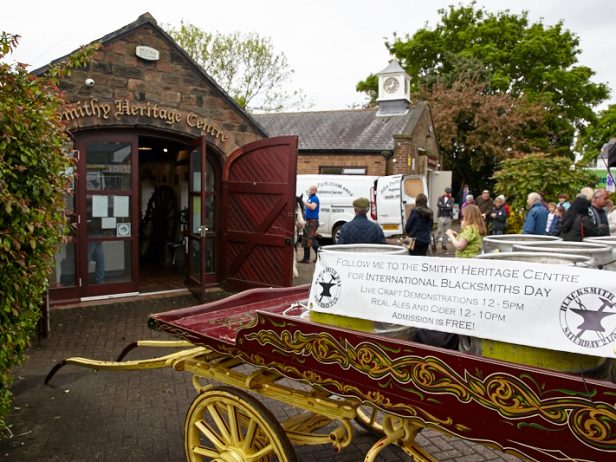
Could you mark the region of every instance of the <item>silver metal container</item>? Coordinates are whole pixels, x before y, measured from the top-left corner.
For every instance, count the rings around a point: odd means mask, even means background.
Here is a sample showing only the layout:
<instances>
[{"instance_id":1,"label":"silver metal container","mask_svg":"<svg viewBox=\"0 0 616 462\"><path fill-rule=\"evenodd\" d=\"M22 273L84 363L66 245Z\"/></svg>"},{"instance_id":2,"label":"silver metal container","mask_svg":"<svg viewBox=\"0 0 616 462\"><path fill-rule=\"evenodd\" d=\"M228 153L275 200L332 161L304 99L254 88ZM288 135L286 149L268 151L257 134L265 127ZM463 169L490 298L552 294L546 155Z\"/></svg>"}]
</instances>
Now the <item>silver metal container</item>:
<instances>
[{"instance_id":1,"label":"silver metal container","mask_svg":"<svg viewBox=\"0 0 616 462\"><path fill-rule=\"evenodd\" d=\"M526 234L506 234L502 235L493 235L484 237L483 242L483 253L504 252L509 252L513 251L513 246L516 244L534 242L543 242L560 241L561 237L551 236L546 236Z\"/></svg>"},{"instance_id":2,"label":"silver metal container","mask_svg":"<svg viewBox=\"0 0 616 462\"><path fill-rule=\"evenodd\" d=\"M597 243L609 246L612 248L612 253L609 261L603 263L603 269L611 271L616 271L616 236L602 236L598 237L589 237L585 238L583 242Z\"/></svg>"},{"instance_id":3,"label":"silver metal container","mask_svg":"<svg viewBox=\"0 0 616 462\"><path fill-rule=\"evenodd\" d=\"M570 255L551 252L498 252L478 255L476 258L483 259L497 260L518 261L548 264L558 264L570 266L578 266L586 268L595 268L593 259L582 255Z\"/></svg>"},{"instance_id":4,"label":"silver metal container","mask_svg":"<svg viewBox=\"0 0 616 462\"><path fill-rule=\"evenodd\" d=\"M408 254L407 249L401 246L389 244L337 244L320 247L320 251L327 252L349 252L372 253L390 255L404 255Z\"/></svg>"},{"instance_id":5,"label":"silver metal container","mask_svg":"<svg viewBox=\"0 0 616 462\"><path fill-rule=\"evenodd\" d=\"M535 242L531 242L523 244L517 244L513 246L513 251L532 252L547 252L556 253L560 255L577 255L592 259L594 266L601 267L606 263L612 260L612 248L607 245L597 243L585 242L557 241L555 242L547 242L543 243Z\"/></svg>"}]
</instances>

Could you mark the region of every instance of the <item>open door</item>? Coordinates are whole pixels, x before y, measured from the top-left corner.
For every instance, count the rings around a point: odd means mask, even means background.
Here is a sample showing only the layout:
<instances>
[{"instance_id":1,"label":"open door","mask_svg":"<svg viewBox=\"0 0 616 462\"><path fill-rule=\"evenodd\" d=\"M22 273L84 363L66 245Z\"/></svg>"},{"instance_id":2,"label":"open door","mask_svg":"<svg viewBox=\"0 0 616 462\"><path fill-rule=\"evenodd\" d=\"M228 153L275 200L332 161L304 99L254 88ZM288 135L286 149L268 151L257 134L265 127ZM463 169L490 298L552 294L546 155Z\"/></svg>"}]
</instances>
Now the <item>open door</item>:
<instances>
[{"instance_id":1,"label":"open door","mask_svg":"<svg viewBox=\"0 0 616 462\"><path fill-rule=\"evenodd\" d=\"M256 287L284 287L292 285L292 260L294 256L293 242L294 230L295 192L298 138L294 136L265 139L242 147L231 154L223 169L222 225L223 233L223 286L228 290L238 291Z\"/></svg>"},{"instance_id":2,"label":"open door","mask_svg":"<svg viewBox=\"0 0 616 462\"><path fill-rule=\"evenodd\" d=\"M190 150L188 192L188 222L187 239L188 271L186 285L199 301L203 302L205 298L206 271L205 267L206 235L207 231L205 206L206 202L205 191L206 150L205 135L196 139Z\"/></svg>"},{"instance_id":3,"label":"open door","mask_svg":"<svg viewBox=\"0 0 616 462\"><path fill-rule=\"evenodd\" d=\"M426 176L424 175L403 175L400 185L400 196L401 200L400 203L401 209L401 228L403 233L405 228L407 219L409 218L412 208L415 207L415 198L421 193L428 195L428 190Z\"/></svg>"}]
</instances>

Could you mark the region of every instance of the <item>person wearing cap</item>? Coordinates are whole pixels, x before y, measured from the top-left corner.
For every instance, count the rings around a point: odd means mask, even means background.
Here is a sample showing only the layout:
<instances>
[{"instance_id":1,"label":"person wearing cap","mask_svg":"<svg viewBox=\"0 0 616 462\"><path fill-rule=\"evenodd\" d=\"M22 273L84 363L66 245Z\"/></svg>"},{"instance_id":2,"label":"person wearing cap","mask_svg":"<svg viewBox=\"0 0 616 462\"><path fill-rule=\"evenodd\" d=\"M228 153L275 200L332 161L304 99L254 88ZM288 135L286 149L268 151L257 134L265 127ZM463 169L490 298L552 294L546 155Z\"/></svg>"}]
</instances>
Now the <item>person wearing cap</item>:
<instances>
[{"instance_id":1,"label":"person wearing cap","mask_svg":"<svg viewBox=\"0 0 616 462\"><path fill-rule=\"evenodd\" d=\"M370 203L367 198L361 197L353 200L353 205L355 213L355 217L341 228L340 234L337 243L340 244L357 244L361 243L372 244L385 244L385 237L381 227L367 218L367 214L370 209Z\"/></svg>"},{"instance_id":2,"label":"person wearing cap","mask_svg":"<svg viewBox=\"0 0 616 462\"><path fill-rule=\"evenodd\" d=\"M308 190L308 199L303 201L305 218L305 225L303 231L303 243L304 253L303 258L300 263L310 263L310 249L314 248L316 254L318 251L318 243L316 238L319 225L319 220L320 202L317 193L317 185L311 185Z\"/></svg>"},{"instance_id":3,"label":"person wearing cap","mask_svg":"<svg viewBox=\"0 0 616 462\"><path fill-rule=\"evenodd\" d=\"M451 228L453 217L454 200L452 196L452 189L448 187L444 189L444 194L440 196L437 202L438 214L438 219L437 234L435 240L437 243L441 239L442 250L447 250L447 245L448 241L447 230Z\"/></svg>"}]
</instances>

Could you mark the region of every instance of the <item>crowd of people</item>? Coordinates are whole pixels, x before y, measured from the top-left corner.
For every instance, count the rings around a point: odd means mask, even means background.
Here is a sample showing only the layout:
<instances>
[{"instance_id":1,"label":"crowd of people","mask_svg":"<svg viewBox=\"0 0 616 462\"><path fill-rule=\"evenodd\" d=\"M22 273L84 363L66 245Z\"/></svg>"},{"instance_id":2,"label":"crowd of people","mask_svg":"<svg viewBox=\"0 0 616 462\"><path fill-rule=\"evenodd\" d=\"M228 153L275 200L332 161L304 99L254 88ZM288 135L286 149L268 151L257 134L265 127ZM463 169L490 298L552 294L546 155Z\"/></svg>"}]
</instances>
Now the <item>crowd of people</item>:
<instances>
[{"instance_id":1,"label":"crowd of people","mask_svg":"<svg viewBox=\"0 0 616 462\"><path fill-rule=\"evenodd\" d=\"M586 237L616 235L616 209L606 189L583 188L571 203L567 194L559 194L556 202L547 202L545 197L537 192L530 192L527 197L528 208L522 229L523 234L560 236L564 241L581 241ZM507 232L507 220L512 212L504 196L500 195L493 199L489 190L484 190L476 200L467 185L464 185L461 192L459 213L460 221L460 233L452 229L455 205L451 187L447 187L437 201L437 226L434 236L434 246L440 241L442 250L447 250L449 243L454 247L456 257L465 258L474 257L481 252L484 235L501 235ZM405 225L406 244L410 254L418 256L426 255L433 241L433 222L434 212L429 208L427 196L419 193ZM376 244L385 243L385 237L380 227L366 218L370 207L369 199L358 198L353 202L356 218L343 226L338 239L339 244L371 243ZM303 246L304 255L300 263L308 263L310 259L310 249L319 250L316 235L318 227L319 201L315 185L310 187L308 198L304 201L305 219Z\"/></svg>"},{"instance_id":2,"label":"crowd of people","mask_svg":"<svg viewBox=\"0 0 616 462\"><path fill-rule=\"evenodd\" d=\"M528 208L522 229L523 234L560 236L564 241L581 241L586 237L616 235L616 210L607 190L601 189L583 188L571 203L567 194L563 193L558 195L557 202L546 202L546 198L538 192L530 192L527 197ZM449 238L456 250L456 257L472 257L481 252L482 237L489 233L493 235L505 234L507 227L507 220L511 212L504 196L499 194L493 201L488 190L483 190L481 196L475 199L467 185L464 185L460 199L461 203L460 209L461 231L458 235L449 228L451 221L442 225L440 219L443 214L451 217L450 206L454 206L451 197L451 189L447 187L437 203L439 210L439 223L435 237L435 244L440 240L443 249L447 248ZM477 220L478 214L481 219Z\"/></svg>"}]
</instances>

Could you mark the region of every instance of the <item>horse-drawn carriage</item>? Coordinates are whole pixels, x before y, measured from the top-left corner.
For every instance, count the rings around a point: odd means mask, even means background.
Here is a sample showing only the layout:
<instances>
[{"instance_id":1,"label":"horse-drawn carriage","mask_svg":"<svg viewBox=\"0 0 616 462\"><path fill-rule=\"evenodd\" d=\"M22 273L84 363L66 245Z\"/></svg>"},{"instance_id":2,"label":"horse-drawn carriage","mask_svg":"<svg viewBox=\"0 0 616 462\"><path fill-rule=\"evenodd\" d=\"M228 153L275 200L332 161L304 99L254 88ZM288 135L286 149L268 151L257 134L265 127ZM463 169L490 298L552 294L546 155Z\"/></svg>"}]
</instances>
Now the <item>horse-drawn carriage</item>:
<instances>
[{"instance_id":1,"label":"horse-drawn carriage","mask_svg":"<svg viewBox=\"0 0 616 462\"><path fill-rule=\"evenodd\" d=\"M184 426L186 456L189 461L295 461L294 445L332 444L334 450L343 450L353 440L353 420L383 437L366 452L365 461L377 460L379 452L388 445L399 445L414 461L435 461L418 443L415 436L425 427L487 445L531 461L612 461L616 455L616 385L610 381L518 364L425 345L408 340L406 328L399 326L366 332L314 322L307 314L312 304L309 285L285 289L254 289L208 304L150 315L150 327L172 334L179 340L167 342L139 342L128 347L115 363L78 358L69 358L50 371L47 382L63 364L75 364L92 368L125 370L169 367L192 374L197 395L187 413ZM174 346L181 351L149 360L121 361L134 346ZM275 399L298 410L285 421L278 422L256 396Z\"/></svg>"}]
</instances>

